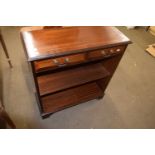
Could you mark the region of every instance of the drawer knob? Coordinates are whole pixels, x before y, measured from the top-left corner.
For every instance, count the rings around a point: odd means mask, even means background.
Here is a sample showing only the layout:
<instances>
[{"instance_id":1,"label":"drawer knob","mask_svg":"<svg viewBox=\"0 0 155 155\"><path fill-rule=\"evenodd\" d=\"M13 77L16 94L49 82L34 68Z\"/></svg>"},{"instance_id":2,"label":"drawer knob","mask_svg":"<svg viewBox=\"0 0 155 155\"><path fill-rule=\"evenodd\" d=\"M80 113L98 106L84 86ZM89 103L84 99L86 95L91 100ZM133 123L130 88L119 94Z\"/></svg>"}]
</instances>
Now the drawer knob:
<instances>
[{"instance_id":1,"label":"drawer knob","mask_svg":"<svg viewBox=\"0 0 155 155\"><path fill-rule=\"evenodd\" d=\"M54 59L53 62L56 64L60 63L57 61L59 60Z\"/></svg>"},{"instance_id":2,"label":"drawer knob","mask_svg":"<svg viewBox=\"0 0 155 155\"><path fill-rule=\"evenodd\" d=\"M110 49L110 53L114 53L114 50L112 49Z\"/></svg>"},{"instance_id":3,"label":"drawer knob","mask_svg":"<svg viewBox=\"0 0 155 155\"><path fill-rule=\"evenodd\" d=\"M116 51L119 52L122 50L118 48Z\"/></svg>"},{"instance_id":4,"label":"drawer knob","mask_svg":"<svg viewBox=\"0 0 155 155\"><path fill-rule=\"evenodd\" d=\"M106 55L106 52L103 50L101 51L102 55Z\"/></svg>"},{"instance_id":5,"label":"drawer knob","mask_svg":"<svg viewBox=\"0 0 155 155\"><path fill-rule=\"evenodd\" d=\"M69 62L69 58L65 58L65 62Z\"/></svg>"}]
</instances>

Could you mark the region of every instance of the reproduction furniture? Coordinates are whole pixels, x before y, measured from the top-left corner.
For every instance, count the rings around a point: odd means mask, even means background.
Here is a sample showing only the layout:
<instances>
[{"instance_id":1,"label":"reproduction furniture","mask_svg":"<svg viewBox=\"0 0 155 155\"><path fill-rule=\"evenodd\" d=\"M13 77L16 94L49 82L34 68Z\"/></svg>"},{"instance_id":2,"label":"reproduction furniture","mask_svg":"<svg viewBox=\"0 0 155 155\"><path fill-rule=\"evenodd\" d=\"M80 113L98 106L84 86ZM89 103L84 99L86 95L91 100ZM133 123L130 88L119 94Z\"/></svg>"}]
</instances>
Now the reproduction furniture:
<instances>
[{"instance_id":1,"label":"reproduction furniture","mask_svg":"<svg viewBox=\"0 0 155 155\"><path fill-rule=\"evenodd\" d=\"M36 89L36 96L40 111L43 118L45 118L53 113L68 107L97 98L102 98L105 90L126 48L131 41L115 27L93 26L79 26L75 27L69 27L50 29L50 28L33 31L21 31L21 37L24 47L26 55L31 67L33 75L35 85Z\"/></svg>"}]
</instances>

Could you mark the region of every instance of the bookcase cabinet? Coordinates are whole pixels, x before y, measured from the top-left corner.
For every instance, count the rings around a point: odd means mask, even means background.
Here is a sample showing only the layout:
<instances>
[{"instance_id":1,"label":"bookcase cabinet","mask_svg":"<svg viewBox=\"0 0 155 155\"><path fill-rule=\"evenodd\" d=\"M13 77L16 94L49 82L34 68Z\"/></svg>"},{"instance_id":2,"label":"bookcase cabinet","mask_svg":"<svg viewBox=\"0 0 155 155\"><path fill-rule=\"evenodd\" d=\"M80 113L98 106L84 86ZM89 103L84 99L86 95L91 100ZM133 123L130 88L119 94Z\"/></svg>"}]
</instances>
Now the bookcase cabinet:
<instances>
[{"instance_id":1,"label":"bookcase cabinet","mask_svg":"<svg viewBox=\"0 0 155 155\"><path fill-rule=\"evenodd\" d=\"M21 37L24 46L27 59L31 66L32 71L35 85L36 89L36 96L40 111L42 117L45 118L58 111L93 99L99 99L104 96L104 92L126 49L128 45L131 41L127 37L114 27L97 27L85 26L83 27L70 27L54 29L45 29L33 31L27 31L25 27L23 32L21 30Z\"/></svg>"}]
</instances>

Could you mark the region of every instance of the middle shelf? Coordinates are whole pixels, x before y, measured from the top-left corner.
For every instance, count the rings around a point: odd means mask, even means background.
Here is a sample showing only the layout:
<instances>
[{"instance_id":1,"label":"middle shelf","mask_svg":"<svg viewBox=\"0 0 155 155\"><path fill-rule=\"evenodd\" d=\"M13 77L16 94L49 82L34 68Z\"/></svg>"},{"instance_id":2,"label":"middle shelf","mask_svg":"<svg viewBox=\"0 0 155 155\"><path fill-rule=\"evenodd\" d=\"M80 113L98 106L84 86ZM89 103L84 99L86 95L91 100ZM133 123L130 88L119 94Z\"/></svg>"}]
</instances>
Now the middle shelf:
<instances>
[{"instance_id":1,"label":"middle shelf","mask_svg":"<svg viewBox=\"0 0 155 155\"><path fill-rule=\"evenodd\" d=\"M37 77L38 84L39 88L40 96L42 96L54 93L65 89L80 85L93 81L100 79L102 79L110 75L109 74L109 73L100 62L95 64L90 64L85 66L81 66L79 67L61 71Z\"/></svg>"}]
</instances>

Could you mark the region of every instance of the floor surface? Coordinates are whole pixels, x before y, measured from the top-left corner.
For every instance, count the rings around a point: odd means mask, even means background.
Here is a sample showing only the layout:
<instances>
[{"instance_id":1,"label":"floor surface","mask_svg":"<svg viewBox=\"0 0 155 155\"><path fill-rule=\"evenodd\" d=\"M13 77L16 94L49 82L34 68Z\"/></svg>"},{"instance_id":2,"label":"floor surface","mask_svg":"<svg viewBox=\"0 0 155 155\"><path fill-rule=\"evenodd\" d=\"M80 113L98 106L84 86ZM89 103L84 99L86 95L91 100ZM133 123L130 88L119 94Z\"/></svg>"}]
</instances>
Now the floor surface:
<instances>
[{"instance_id":1,"label":"floor surface","mask_svg":"<svg viewBox=\"0 0 155 155\"><path fill-rule=\"evenodd\" d=\"M106 91L104 98L100 100L93 100L86 103L75 106L56 113L48 118L43 120L40 116L35 97L33 93L33 83L29 71L20 38L19 31L20 27L2 27L2 31L13 63L13 69L10 69L8 65L0 45L0 57L2 77L3 91L3 98L6 109L16 124L17 128L60 128L58 129L67 128L105 128L155 128L155 58L145 52L146 46L155 42L155 36L153 36L142 28L131 30L127 30L126 27L120 27L118 28L132 40L133 44L128 47Z\"/></svg>"}]
</instances>

